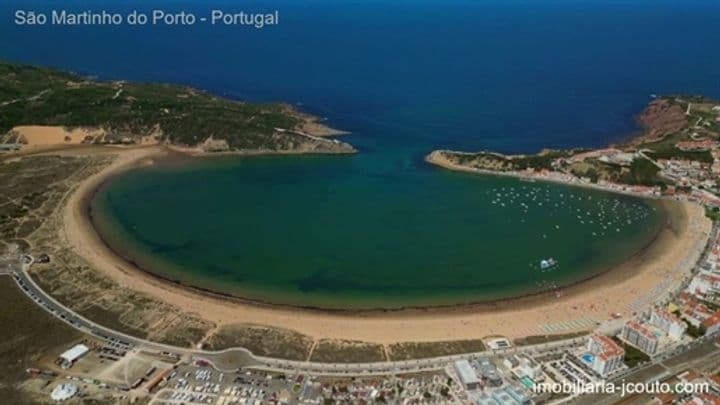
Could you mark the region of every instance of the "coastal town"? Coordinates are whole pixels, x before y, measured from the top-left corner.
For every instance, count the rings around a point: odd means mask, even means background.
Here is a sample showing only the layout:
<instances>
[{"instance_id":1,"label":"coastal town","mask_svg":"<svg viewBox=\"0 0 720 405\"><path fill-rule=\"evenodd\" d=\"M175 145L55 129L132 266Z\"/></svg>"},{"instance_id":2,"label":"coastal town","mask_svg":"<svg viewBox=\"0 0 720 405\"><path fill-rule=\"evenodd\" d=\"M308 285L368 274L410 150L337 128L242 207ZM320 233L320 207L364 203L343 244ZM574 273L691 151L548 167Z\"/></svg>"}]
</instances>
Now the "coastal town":
<instances>
[{"instance_id":1,"label":"coastal town","mask_svg":"<svg viewBox=\"0 0 720 405\"><path fill-rule=\"evenodd\" d=\"M482 337L482 350L442 355L419 355L405 360L333 362L291 360L254 354L241 347L217 351L176 346L138 338L91 321L52 297L32 278L33 268L53 266L54 256L43 253L33 256L16 247L0 259L4 279L15 285L23 303L44 311L50 322L61 323L80 333L60 347L54 346L37 355L25 372L22 387L39 401L95 401L113 403L201 403L206 404L453 403L496 404L567 403L613 403L618 400L647 404L708 404L720 402L720 229L716 221L689 272L682 272L682 268L643 297L639 295L625 313L608 313L606 318L591 324L546 325L542 330L546 334L524 341L500 335ZM697 109L715 114L681 130L692 131L693 141L679 140L675 145L678 154L708 152L713 162L683 159L673 156L651 159L661 184L624 184L574 175L578 164L627 166L640 159L649 161L656 152L648 148L633 152L618 148L589 151L553 159L548 169L499 172L537 180L557 181L656 198L690 201L706 206L706 214L715 220L718 204L716 180L718 164L717 124L720 120L720 105L703 105ZM583 333L562 334L577 326L583 328ZM692 116L692 106L683 108Z\"/></svg>"},{"instance_id":2,"label":"coastal town","mask_svg":"<svg viewBox=\"0 0 720 405\"><path fill-rule=\"evenodd\" d=\"M720 51L720 0L459 0L203 0L11 0L0 4L0 405L720 405Z\"/></svg>"},{"instance_id":3,"label":"coastal town","mask_svg":"<svg viewBox=\"0 0 720 405\"><path fill-rule=\"evenodd\" d=\"M518 177L523 179L555 182L647 197L659 197L689 200L706 206L715 214L720 208L720 185L717 180L720 175L720 103L700 97L655 97L638 119L643 129L643 133L624 143L599 149L545 150L535 155L505 155L494 152L462 152L443 150L434 151L425 158L428 162L448 169Z\"/></svg>"},{"instance_id":4,"label":"coastal town","mask_svg":"<svg viewBox=\"0 0 720 405\"><path fill-rule=\"evenodd\" d=\"M622 143L599 149L546 150L534 155L504 155L493 152L433 151L425 160L451 170L521 178L516 186L487 191L488 203L516 210L518 221L531 199L542 210L562 210L576 197L527 184L546 181L653 199L672 212L666 228L645 251L619 271L569 287L540 281L542 292L524 302L505 301L448 313L420 310L421 316L360 316L296 311L250 305L144 278L137 270L112 254L92 230L86 203L98 186L120 171L148 164L168 154L356 153L355 147L327 136L342 135L317 119L282 104L257 106L225 100L186 87L94 81L50 70L2 64L14 95L1 105L9 112L0 118L5 130L0 147L2 195L0 217L0 298L5 300L6 348L1 354L12 386L35 403L244 404L422 403L495 404L628 403L698 405L720 403L720 146L720 102L701 97L685 96L654 97L638 119L643 133ZM609 198L595 202L597 211L572 214L593 236L622 230L652 214L650 207ZM112 108L103 122L85 100L97 91ZM54 92L79 103L74 115L61 113L48 95ZM535 262L538 274L556 269L558 262L552 257ZM141 97L153 108L131 109ZM65 125L68 115L85 125ZM185 127L208 130L201 137ZM47 125L18 125L14 123L40 122ZM129 108L133 115L119 118ZM24 403L10 396L9 403Z\"/></svg>"}]
</instances>

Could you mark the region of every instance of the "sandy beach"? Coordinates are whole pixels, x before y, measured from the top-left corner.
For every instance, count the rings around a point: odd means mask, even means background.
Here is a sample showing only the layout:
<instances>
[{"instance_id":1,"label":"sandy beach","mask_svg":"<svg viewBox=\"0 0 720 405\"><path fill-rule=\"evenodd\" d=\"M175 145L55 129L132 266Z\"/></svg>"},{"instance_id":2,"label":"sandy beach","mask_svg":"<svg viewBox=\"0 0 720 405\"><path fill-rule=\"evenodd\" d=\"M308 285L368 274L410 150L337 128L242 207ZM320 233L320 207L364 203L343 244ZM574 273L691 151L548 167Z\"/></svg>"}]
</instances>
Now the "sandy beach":
<instances>
[{"instance_id":1,"label":"sandy beach","mask_svg":"<svg viewBox=\"0 0 720 405\"><path fill-rule=\"evenodd\" d=\"M63 211L62 241L95 268L122 286L159 298L186 311L194 312L218 325L246 323L288 328L315 338L360 340L385 344L406 341L434 341L472 339L493 335L516 337L538 334L541 325L591 318L599 321L607 319L616 312L627 318L632 315L633 304L645 297L649 303L658 295L657 286L669 289L687 275L704 248L711 226L701 206L684 202L665 202L669 220L654 242L623 264L597 277L564 289L561 298L546 295L439 310L411 310L396 312L336 313L246 304L202 293L150 276L119 257L105 245L96 232L88 215L88 204L95 190L114 175L129 168L149 164L171 152L159 145L99 152L118 154L114 162L99 173L83 180L69 199Z\"/></svg>"},{"instance_id":2,"label":"sandy beach","mask_svg":"<svg viewBox=\"0 0 720 405\"><path fill-rule=\"evenodd\" d=\"M84 143L90 143L96 139L102 138L105 134L104 130L97 128L77 128L69 129L59 126L44 126L35 125L31 126L18 126L13 128L9 131L10 137L17 137L18 143L22 144L25 149L31 149L51 146L68 145L78 145Z\"/></svg>"}]
</instances>

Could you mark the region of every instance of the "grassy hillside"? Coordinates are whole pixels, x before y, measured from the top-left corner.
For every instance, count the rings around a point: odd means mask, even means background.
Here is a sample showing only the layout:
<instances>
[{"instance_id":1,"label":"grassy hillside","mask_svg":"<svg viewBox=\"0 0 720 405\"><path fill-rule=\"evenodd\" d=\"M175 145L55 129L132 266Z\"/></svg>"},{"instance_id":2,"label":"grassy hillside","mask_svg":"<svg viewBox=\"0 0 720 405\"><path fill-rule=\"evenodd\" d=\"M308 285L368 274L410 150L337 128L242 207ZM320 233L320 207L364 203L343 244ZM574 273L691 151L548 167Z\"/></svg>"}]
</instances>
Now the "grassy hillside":
<instances>
[{"instance_id":1,"label":"grassy hillside","mask_svg":"<svg viewBox=\"0 0 720 405\"><path fill-rule=\"evenodd\" d=\"M50 69L24 65L0 63L0 135L6 133L13 127L23 125L49 125L69 127L100 127L108 132L103 142L137 142L140 137L152 134L174 144L194 146L209 138L225 140L231 149L256 149L277 150L312 149L316 147L338 148L336 143L316 139L284 130L294 130L308 118L284 104L252 104L220 98L199 90L176 85L94 81L77 75Z\"/></svg>"},{"instance_id":2,"label":"grassy hillside","mask_svg":"<svg viewBox=\"0 0 720 405\"><path fill-rule=\"evenodd\" d=\"M686 191L694 187L720 195L720 187L716 185L717 173L711 166L720 163L720 101L698 96L678 95L653 99L638 117L638 122L644 130L623 143L596 150L585 149L547 150L528 155L506 155L485 151L473 153L439 150L428 156L457 166L499 172L517 172L529 169L535 171L548 170L587 179L594 184L601 181L619 184L658 187L663 190L669 185L679 185Z\"/></svg>"}]
</instances>

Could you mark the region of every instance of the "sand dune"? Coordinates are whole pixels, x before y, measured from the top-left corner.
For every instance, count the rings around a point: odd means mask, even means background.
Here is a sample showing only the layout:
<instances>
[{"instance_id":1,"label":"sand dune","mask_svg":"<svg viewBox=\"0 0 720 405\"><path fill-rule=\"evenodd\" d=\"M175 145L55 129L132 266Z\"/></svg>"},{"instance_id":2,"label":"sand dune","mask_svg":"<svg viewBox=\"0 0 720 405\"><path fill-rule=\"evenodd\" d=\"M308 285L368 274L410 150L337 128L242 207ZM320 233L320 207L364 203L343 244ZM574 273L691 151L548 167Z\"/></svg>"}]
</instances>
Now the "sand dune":
<instances>
[{"instance_id":1,"label":"sand dune","mask_svg":"<svg viewBox=\"0 0 720 405\"><path fill-rule=\"evenodd\" d=\"M75 128L70 130L60 126L18 126L11 129L10 134L16 136L16 142L24 145L24 147L31 147L54 145L75 145L83 143L89 143L98 138L101 138L104 134L103 129L91 128Z\"/></svg>"}]
</instances>

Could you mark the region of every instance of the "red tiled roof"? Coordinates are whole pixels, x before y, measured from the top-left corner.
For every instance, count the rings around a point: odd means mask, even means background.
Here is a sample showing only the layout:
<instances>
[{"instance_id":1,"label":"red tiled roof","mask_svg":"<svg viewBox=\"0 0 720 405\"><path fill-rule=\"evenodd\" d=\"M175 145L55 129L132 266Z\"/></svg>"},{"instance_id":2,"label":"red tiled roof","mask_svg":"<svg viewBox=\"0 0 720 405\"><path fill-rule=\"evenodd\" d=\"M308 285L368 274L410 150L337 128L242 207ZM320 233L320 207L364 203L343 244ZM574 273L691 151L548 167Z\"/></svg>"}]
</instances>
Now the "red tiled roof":
<instances>
[{"instance_id":1,"label":"red tiled roof","mask_svg":"<svg viewBox=\"0 0 720 405\"><path fill-rule=\"evenodd\" d=\"M626 323L626 326L634 330L643 335L647 338L653 340L657 340L657 336L656 336L649 330L636 321L632 320L631 320Z\"/></svg>"},{"instance_id":2,"label":"red tiled roof","mask_svg":"<svg viewBox=\"0 0 720 405\"><path fill-rule=\"evenodd\" d=\"M654 311L657 315L671 322L678 323L682 323L682 322L678 317L666 310L662 308L655 308Z\"/></svg>"},{"instance_id":3,"label":"red tiled roof","mask_svg":"<svg viewBox=\"0 0 720 405\"><path fill-rule=\"evenodd\" d=\"M703 327L708 328L712 326L716 325L720 323L720 311L716 311L715 313L706 319L702 322Z\"/></svg>"},{"instance_id":4,"label":"red tiled roof","mask_svg":"<svg viewBox=\"0 0 720 405\"><path fill-rule=\"evenodd\" d=\"M604 360L608 360L610 358L619 356L623 356L625 352L623 348L620 346L613 340L609 337L601 334L593 334L591 337L597 344L601 346L603 351L596 355Z\"/></svg>"}]
</instances>

